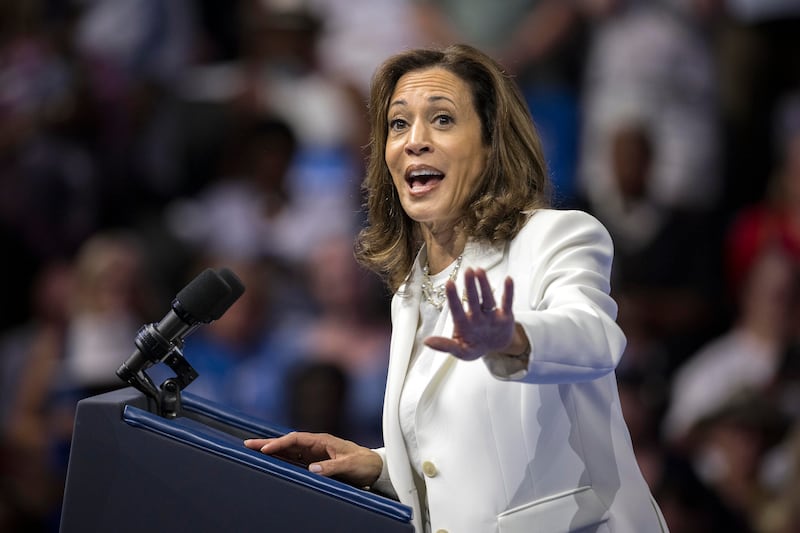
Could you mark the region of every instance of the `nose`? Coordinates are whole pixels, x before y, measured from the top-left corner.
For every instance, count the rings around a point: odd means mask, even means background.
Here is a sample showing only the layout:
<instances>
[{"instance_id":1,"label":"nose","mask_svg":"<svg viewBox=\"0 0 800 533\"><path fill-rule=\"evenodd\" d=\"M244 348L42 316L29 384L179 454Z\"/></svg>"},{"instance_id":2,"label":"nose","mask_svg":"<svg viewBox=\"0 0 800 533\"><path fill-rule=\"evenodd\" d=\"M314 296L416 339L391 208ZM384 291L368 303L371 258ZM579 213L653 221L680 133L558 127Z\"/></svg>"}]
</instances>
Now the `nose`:
<instances>
[{"instance_id":1,"label":"nose","mask_svg":"<svg viewBox=\"0 0 800 533\"><path fill-rule=\"evenodd\" d=\"M432 146L429 139L428 132L424 124L419 124L419 122L410 128L405 147L405 152L409 155L420 155L423 153L432 151Z\"/></svg>"}]
</instances>

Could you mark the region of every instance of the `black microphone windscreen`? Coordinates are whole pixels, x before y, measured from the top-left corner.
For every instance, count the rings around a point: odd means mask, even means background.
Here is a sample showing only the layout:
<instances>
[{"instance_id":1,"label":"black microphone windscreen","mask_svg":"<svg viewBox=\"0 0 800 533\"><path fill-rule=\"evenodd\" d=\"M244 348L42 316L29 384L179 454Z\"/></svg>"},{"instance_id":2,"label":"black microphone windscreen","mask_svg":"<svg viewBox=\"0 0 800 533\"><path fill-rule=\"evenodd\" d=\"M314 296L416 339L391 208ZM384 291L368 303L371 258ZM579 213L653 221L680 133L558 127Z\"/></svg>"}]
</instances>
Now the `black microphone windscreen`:
<instances>
[{"instance_id":1,"label":"black microphone windscreen","mask_svg":"<svg viewBox=\"0 0 800 533\"><path fill-rule=\"evenodd\" d=\"M230 307L245 291L245 286L237 275L228 268L221 268L218 272L219 276L227 283L231 290L228 296L220 301L217 307L212 310L210 314L213 318L215 320L221 317Z\"/></svg>"},{"instance_id":2,"label":"black microphone windscreen","mask_svg":"<svg viewBox=\"0 0 800 533\"><path fill-rule=\"evenodd\" d=\"M188 323L207 323L217 318L216 311L223 302L229 300L232 289L225 279L212 269L208 268L202 272L178 293L173 304L173 310Z\"/></svg>"}]
</instances>

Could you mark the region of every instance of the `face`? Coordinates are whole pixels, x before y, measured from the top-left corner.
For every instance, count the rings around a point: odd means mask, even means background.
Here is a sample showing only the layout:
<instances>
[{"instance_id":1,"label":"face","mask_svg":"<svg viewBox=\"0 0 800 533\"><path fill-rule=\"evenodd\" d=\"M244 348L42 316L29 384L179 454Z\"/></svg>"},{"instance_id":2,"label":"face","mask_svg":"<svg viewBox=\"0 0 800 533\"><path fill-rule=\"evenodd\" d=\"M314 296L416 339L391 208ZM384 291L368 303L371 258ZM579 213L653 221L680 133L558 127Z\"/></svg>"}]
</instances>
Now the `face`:
<instances>
[{"instance_id":1,"label":"face","mask_svg":"<svg viewBox=\"0 0 800 533\"><path fill-rule=\"evenodd\" d=\"M614 174L621 193L628 198L641 198L646 194L647 190L648 173L650 165L650 155L648 141L644 133L634 128L625 128L616 132L612 141L612 158Z\"/></svg>"},{"instance_id":2,"label":"face","mask_svg":"<svg viewBox=\"0 0 800 533\"><path fill-rule=\"evenodd\" d=\"M387 118L389 126L386 145L385 159L403 208L410 218L432 229L438 226L450 226L459 219L468 200L477 186L486 163L488 148L483 144L481 125L467 82L446 70L439 67L406 73L398 81L390 101Z\"/></svg>"}]
</instances>

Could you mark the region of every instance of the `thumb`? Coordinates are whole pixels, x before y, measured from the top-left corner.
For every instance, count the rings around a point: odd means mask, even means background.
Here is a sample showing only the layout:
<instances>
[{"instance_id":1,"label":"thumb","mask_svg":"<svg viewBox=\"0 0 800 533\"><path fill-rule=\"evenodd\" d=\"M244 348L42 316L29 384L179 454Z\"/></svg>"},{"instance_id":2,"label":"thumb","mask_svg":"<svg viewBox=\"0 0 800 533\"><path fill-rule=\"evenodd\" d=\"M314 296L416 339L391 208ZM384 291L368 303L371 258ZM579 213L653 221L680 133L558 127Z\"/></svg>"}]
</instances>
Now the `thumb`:
<instances>
[{"instance_id":1,"label":"thumb","mask_svg":"<svg viewBox=\"0 0 800 533\"><path fill-rule=\"evenodd\" d=\"M328 477L329 477L342 473L342 468L341 461L337 461L336 459L329 459L311 463L307 466L309 471L315 473Z\"/></svg>"}]
</instances>

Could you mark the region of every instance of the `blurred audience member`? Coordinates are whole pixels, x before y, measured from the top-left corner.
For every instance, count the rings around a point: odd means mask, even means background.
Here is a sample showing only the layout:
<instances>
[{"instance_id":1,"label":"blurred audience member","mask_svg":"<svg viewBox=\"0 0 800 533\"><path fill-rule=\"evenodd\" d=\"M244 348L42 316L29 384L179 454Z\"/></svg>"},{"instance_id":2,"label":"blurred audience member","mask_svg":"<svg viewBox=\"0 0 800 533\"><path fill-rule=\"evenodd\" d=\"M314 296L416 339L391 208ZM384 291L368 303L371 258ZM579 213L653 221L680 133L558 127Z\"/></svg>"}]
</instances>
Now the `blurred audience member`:
<instances>
[{"instance_id":1,"label":"blurred audience member","mask_svg":"<svg viewBox=\"0 0 800 533\"><path fill-rule=\"evenodd\" d=\"M800 426L795 419L793 428L783 443L780 460L778 464L780 481L774 486L771 500L765 504L758 518L758 533L797 533L800 529Z\"/></svg>"},{"instance_id":2,"label":"blurred audience member","mask_svg":"<svg viewBox=\"0 0 800 533\"><path fill-rule=\"evenodd\" d=\"M238 33L240 6L245 0L229 0L224 3L220 3L215 0L195 0L199 33L195 55L195 60L202 63L233 60L241 54L241 44Z\"/></svg>"},{"instance_id":3,"label":"blurred audience member","mask_svg":"<svg viewBox=\"0 0 800 533\"><path fill-rule=\"evenodd\" d=\"M236 61L195 66L184 81L182 95L188 102L214 102L225 107L234 120L262 115L277 116L286 121L297 135L298 147L287 184L292 194L307 200L308 213L314 213L314 200L338 201L341 206L340 216L346 217L359 205L354 196L360 182L363 137L362 130L363 115L360 109L356 109L351 94L321 66L317 53L324 20L305 4L273 0L248 0L240 4L240 31L242 55Z\"/></svg>"},{"instance_id":4,"label":"blurred audience member","mask_svg":"<svg viewBox=\"0 0 800 533\"><path fill-rule=\"evenodd\" d=\"M293 263L301 262L319 241L332 233L355 230L360 199L357 194L361 163L354 164L354 152L361 153L361 147L354 148L352 126L360 121L343 89L320 70L315 53L315 40L319 34L320 21L305 9L282 10L269 4L251 1L244 4L242 34L245 55L231 64L197 66L189 78L184 95L189 100L215 102L225 108L228 118L222 122L243 134L230 145L234 150L224 159L221 171L199 195L193 214L182 210L170 214L170 226L188 234L194 230L183 221L186 215L202 220L199 237L211 232L214 247L224 246L227 254L235 245L237 254L271 254Z\"/></svg>"},{"instance_id":5,"label":"blurred audience member","mask_svg":"<svg viewBox=\"0 0 800 533\"><path fill-rule=\"evenodd\" d=\"M57 517L66 470L76 402L82 398L124 386L114 372L131 353L137 329L152 310L150 298L152 287L139 241L127 233L108 232L93 236L80 249L75 259L68 288L60 285L68 280L54 280L60 293L48 295L68 300L48 302L55 317L28 348L24 361L14 376L16 382L4 438L10 453L12 472L9 480L17 485L22 510L32 506L40 527L49 526ZM61 317L59 304L64 306L65 315Z\"/></svg>"},{"instance_id":6,"label":"blurred audience member","mask_svg":"<svg viewBox=\"0 0 800 533\"><path fill-rule=\"evenodd\" d=\"M800 530L800 519L798 493L800 486L800 340L796 335L783 354L782 359L773 381L767 389L764 397L770 400L782 416L788 420L791 426L782 442L771 449L762 461L760 479L769 499L758 518L759 532L770 533L795 533Z\"/></svg>"},{"instance_id":7,"label":"blurred audience member","mask_svg":"<svg viewBox=\"0 0 800 533\"><path fill-rule=\"evenodd\" d=\"M61 353L66 336L70 305L74 288L72 267L64 261L54 261L43 266L34 278L30 297L32 314L27 322L15 328L4 331L0 340L0 434L4 435L9 426L8 421L13 417L12 402L18 395L19 377L23 372L32 352Z\"/></svg>"},{"instance_id":8,"label":"blurred audience member","mask_svg":"<svg viewBox=\"0 0 800 533\"><path fill-rule=\"evenodd\" d=\"M800 262L800 93L796 93L786 99L774 122L777 142L776 166L767 195L763 200L745 207L736 213L726 238L726 275L733 291L738 291L746 275L764 247L772 245L782 248L794 261Z\"/></svg>"},{"instance_id":9,"label":"blurred audience member","mask_svg":"<svg viewBox=\"0 0 800 533\"><path fill-rule=\"evenodd\" d=\"M720 409L739 392L750 389L765 392L775 378L784 354L797 335L798 317L798 266L780 249L769 247L763 250L751 268L742 287L736 319L729 330L706 345L676 372L671 395L671 403L664 428L669 441L681 443L692 437L691 432L699 421Z\"/></svg>"},{"instance_id":10,"label":"blurred audience member","mask_svg":"<svg viewBox=\"0 0 800 533\"><path fill-rule=\"evenodd\" d=\"M601 220L608 229L615 243L615 254L612 272L612 291L620 304L619 321L625 331L635 339L634 352L639 353L644 343L650 352L660 352L661 368L669 372L703 342L717 326L719 303L719 269L721 252L712 245L719 240L715 219L711 214L684 209L663 203L647 192L653 179L653 163L662 147L654 139L649 121L631 120L618 123L609 133L610 164L612 181L603 197L588 196L583 207ZM642 368L653 367L654 361L624 361L623 365L634 364Z\"/></svg>"},{"instance_id":11,"label":"blurred audience member","mask_svg":"<svg viewBox=\"0 0 800 533\"><path fill-rule=\"evenodd\" d=\"M661 508L671 533L743 533L751 531L743 525L739 514L725 505L716 493L699 478L687 458L673 450L661 440L659 432L659 423L662 417L666 398L662 391L663 385L653 381L654 375L635 369L628 368L617 373L621 406L630 431L637 461L646 480Z\"/></svg>"},{"instance_id":12,"label":"blurred audience member","mask_svg":"<svg viewBox=\"0 0 800 533\"><path fill-rule=\"evenodd\" d=\"M351 236L343 235L318 246L311 255L305 269L309 282L309 289L316 313L302 333L304 351L315 361L337 365L345 372L349 384L345 407L350 425L350 433L344 437L379 445L381 441L381 420L384 386L388 364L388 355L390 334L388 294L375 276L358 266L354 257Z\"/></svg>"},{"instance_id":13,"label":"blurred audience member","mask_svg":"<svg viewBox=\"0 0 800 533\"><path fill-rule=\"evenodd\" d=\"M719 141L724 144L725 166L725 205L735 211L767 193L766 186L775 170L774 154L779 143L773 136L773 114L778 111L785 94L800 88L800 15L800 3L795 0L713 0L725 6L725 16L720 18L713 31L716 48L715 59L720 81L717 103L721 112L722 126Z\"/></svg>"},{"instance_id":14,"label":"blurred audience member","mask_svg":"<svg viewBox=\"0 0 800 533\"><path fill-rule=\"evenodd\" d=\"M131 354L136 333L142 324L155 318L154 293L156 285L148 264L144 247L135 235L125 232L107 231L93 236L81 248L75 262L75 294L68 324L64 357L59 378L66 389L91 394L123 386L116 374L116 368Z\"/></svg>"},{"instance_id":15,"label":"blurred audience member","mask_svg":"<svg viewBox=\"0 0 800 533\"><path fill-rule=\"evenodd\" d=\"M285 121L275 118L258 118L245 125L229 142L230 152L223 163L219 177L193 197L176 201L168 209L166 215L169 228L176 236L189 244L198 253L233 258L258 258L270 256L292 263L300 260L315 241L314 231L323 231L325 225L304 220L305 212L296 205L303 202L290 194L287 173L297 149L297 141L293 131ZM332 225L338 221L330 220Z\"/></svg>"},{"instance_id":16,"label":"blurred audience member","mask_svg":"<svg viewBox=\"0 0 800 533\"><path fill-rule=\"evenodd\" d=\"M189 0L106 0L99 2L87 2L82 6L74 33L78 49L90 60L99 62L115 72L120 81L129 82L144 79L157 80L168 84L175 83L192 58L196 17L192 4Z\"/></svg>"},{"instance_id":17,"label":"blurred audience member","mask_svg":"<svg viewBox=\"0 0 800 533\"><path fill-rule=\"evenodd\" d=\"M191 63L199 34L194 2L187 0L106 0L80 3L73 30L73 45L86 77L85 82L92 104L95 149L104 175L100 184L106 209L103 214L107 224L129 224L153 203L159 204L182 190L184 177L178 156L183 142L180 118L175 97L177 88Z\"/></svg>"},{"instance_id":18,"label":"blurred audience member","mask_svg":"<svg viewBox=\"0 0 800 533\"><path fill-rule=\"evenodd\" d=\"M353 89L360 99L356 104L358 109L363 108L368 94L370 81L375 70L385 57L418 44L421 38L419 29L414 22L413 0L305 0L307 4L323 22L316 50L321 69L345 86ZM296 4L304 0L295 0Z\"/></svg>"},{"instance_id":19,"label":"blurred audience member","mask_svg":"<svg viewBox=\"0 0 800 533\"><path fill-rule=\"evenodd\" d=\"M653 489L654 495L663 511L670 533L755 533L755 529L748 523L748 519L740 510L728 506L715 490L701 479L695 471L692 464L679 455L673 454L667 457L662 466L663 477Z\"/></svg>"},{"instance_id":20,"label":"blurred audience member","mask_svg":"<svg viewBox=\"0 0 800 533\"><path fill-rule=\"evenodd\" d=\"M771 501L771 496L761 477L762 465L767 454L784 438L787 428L787 421L772 402L758 390L742 390L698 422L693 429L693 438L689 451L694 467L701 478L712 487L726 505L738 513L743 523L753 530L758 528L760 520Z\"/></svg>"},{"instance_id":21,"label":"blurred audience member","mask_svg":"<svg viewBox=\"0 0 800 533\"><path fill-rule=\"evenodd\" d=\"M347 399L350 394L348 376L340 366L334 363L315 361L313 359L294 368L290 374L287 387L287 396L288 426L295 430L321 432L336 434L353 434L347 406Z\"/></svg>"},{"instance_id":22,"label":"blurred audience member","mask_svg":"<svg viewBox=\"0 0 800 533\"><path fill-rule=\"evenodd\" d=\"M0 9L0 225L7 227L30 251L39 261L71 255L85 238L97 228L99 207L98 184L93 159L80 135L81 79L56 35L47 31L43 1L33 0L29 2L5 2Z\"/></svg>"},{"instance_id":23,"label":"blurred audience member","mask_svg":"<svg viewBox=\"0 0 800 533\"><path fill-rule=\"evenodd\" d=\"M30 395L39 393L48 386L39 381L51 379L58 356L63 353L69 305L73 288L71 266L59 261L45 265L37 274L32 287L32 315L28 322L12 330L6 331L0 341L0 531L37 531L53 524L53 511L60 502L59 480L50 467L47 436L50 432L47 408L42 398L34 399ZM23 381L22 376L31 376Z\"/></svg>"},{"instance_id":24,"label":"blurred audience member","mask_svg":"<svg viewBox=\"0 0 800 533\"><path fill-rule=\"evenodd\" d=\"M647 195L663 205L673 208L708 210L716 206L720 196L719 139L714 57L703 24L710 15L697 9L703 2L689 1L645 2L634 0L591 1L594 27L584 80L579 178L581 192L597 204L604 203L615 187L611 162L614 131L620 122L633 116L643 118L650 124L653 142L658 148L653 154L651 179L647 185Z\"/></svg>"}]
</instances>

